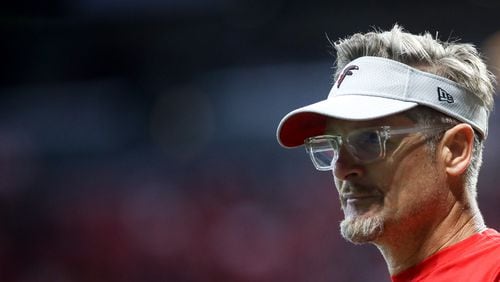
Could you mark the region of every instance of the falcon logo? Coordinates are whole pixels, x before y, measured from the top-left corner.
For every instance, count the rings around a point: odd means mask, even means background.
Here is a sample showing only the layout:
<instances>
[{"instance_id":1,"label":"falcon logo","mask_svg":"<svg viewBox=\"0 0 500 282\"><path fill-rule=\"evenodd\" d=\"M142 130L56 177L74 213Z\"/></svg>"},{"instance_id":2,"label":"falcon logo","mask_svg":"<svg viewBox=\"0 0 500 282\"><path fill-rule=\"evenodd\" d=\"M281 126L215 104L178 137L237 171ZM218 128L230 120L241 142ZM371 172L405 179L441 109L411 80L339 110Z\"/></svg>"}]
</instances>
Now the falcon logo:
<instances>
[{"instance_id":1,"label":"falcon logo","mask_svg":"<svg viewBox=\"0 0 500 282\"><path fill-rule=\"evenodd\" d=\"M346 67L342 73L339 77L337 81L337 88L339 88L341 84L347 75L353 75L352 69L353 70L359 70L359 67L355 65L351 65L351 66Z\"/></svg>"}]
</instances>

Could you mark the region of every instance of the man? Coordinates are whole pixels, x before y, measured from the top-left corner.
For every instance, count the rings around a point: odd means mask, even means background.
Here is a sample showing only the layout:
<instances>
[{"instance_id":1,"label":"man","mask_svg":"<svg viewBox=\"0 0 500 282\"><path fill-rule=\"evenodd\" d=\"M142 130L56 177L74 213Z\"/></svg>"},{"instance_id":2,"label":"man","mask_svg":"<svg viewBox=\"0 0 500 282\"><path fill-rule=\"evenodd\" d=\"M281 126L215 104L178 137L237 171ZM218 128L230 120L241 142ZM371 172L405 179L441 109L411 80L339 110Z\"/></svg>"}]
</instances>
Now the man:
<instances>
[{"instance_id":1,"label":"man","mask_svg":"<svg viewBox=\"0 0 500 282\"><path fill-rule=\"evenodd\" d=\"M396 25L391 31L357 34L333 44L337 53L336 80L326 100L294 110L283 118L277 130L278 140L283 147L294 147L304 145L317 170L332 170L345 218L340 225L342 237L354 243L371 243L377 246L386 262L393 281L500 281L500 233L486 227L476 202L476 185L482 158L483 141L488 137L488 117L493 107L493 79L475 48L469 44L442 42L428 34L414 35L406 32Z\"/></svg>"}]
</instances>

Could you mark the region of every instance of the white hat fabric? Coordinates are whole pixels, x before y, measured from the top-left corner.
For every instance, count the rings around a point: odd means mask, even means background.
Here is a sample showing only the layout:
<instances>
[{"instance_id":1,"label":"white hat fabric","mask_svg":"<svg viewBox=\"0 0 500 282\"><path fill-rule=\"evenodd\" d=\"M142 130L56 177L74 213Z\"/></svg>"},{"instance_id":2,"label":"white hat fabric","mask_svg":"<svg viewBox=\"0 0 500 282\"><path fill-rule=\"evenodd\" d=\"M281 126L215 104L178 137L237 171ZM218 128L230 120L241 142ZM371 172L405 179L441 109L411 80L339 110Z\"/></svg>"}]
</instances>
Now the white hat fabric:
<instances>
[{"instance_id":1,"label":"white hat fabric","mask_svg":"<svg viewBox=\"0 0 500 282\"><path fill-rule=\"evenodd\" d=\"M329 117L347 120L367 120L379 118L405 111L420 105L429 107L469 124L486 138L489 112L481 99L454 82L443 77L425 72L396 61L384 58L365 56L352 61L344 69L332 88L326 100L321 101L295 110L287 114L281 121L277 130L278 142L285 147L294 147L302 145L307 137L324 134L326 121Z\"/></svg>"}]
</instances>

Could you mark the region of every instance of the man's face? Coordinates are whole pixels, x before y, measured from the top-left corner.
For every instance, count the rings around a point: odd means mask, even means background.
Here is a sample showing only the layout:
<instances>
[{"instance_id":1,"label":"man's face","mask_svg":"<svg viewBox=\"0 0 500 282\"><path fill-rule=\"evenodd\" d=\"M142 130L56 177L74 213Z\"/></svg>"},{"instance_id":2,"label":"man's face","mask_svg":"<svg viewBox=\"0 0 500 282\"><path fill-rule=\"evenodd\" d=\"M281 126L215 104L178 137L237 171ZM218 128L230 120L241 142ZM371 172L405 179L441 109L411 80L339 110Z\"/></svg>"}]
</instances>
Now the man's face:
<instances>
[{"instance_id":1,"label":"man's face","mask_svg":"<svg viewBox=\"0 0 500 282\"><path fill-rule=\"evenodd\" d=\"M363 243L368 242L381 243L385 240L392 240L408 232L418 232L431 227L435 219L439 217L447 207L444 205L447 195L439 187L444 187L446 178L444 170L436 155L431 155L428 148L425 144L425 137L421 134L416 133L402 137L392 138L387 141L385 158L368 164L364 164L354 158L345 148L341 148L333 173L341 204L345 217L341 224L341 231L344 238L355 243ZM415 122L401 114L381 119L359 122L335 120L331 120L328 125L326 134L345 135L353 130L377 126L408 127L415 127Z\"/></svg>"}]
</instances>

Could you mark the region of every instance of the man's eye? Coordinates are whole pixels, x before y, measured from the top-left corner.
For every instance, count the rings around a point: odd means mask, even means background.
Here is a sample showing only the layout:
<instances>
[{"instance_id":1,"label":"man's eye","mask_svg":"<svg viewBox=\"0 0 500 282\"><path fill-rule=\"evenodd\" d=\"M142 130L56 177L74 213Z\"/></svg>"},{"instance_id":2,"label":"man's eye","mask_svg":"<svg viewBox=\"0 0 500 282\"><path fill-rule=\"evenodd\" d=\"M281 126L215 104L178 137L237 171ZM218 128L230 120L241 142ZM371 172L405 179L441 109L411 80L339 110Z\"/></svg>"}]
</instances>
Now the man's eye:
<instances>
[{"instance_id":1,"label":"man's eye","mask_svg":"<svg viewBox=\"0 0 500 282\"><path fill-rule=\"evenodd\" d=\"M381 151L380 140L379 134L375 131L362 131L364 132L355 133L350 136L348 141L351 153L352 153L359 159L367 161L375 159L381 155Z\"/></svg>"},{"instance_id":2,"label":"man's eye","mask_svg":"<svg viewBox=\"0 0 500 282\"><path fill-rule=\"evenodd\" d=\"M365 131L365 132L361 132L356 134L350 138L351 144L357 146L367 146L374 145L379 143L379 137L376 131Z\"/></svg>"}]
</instances>

